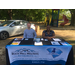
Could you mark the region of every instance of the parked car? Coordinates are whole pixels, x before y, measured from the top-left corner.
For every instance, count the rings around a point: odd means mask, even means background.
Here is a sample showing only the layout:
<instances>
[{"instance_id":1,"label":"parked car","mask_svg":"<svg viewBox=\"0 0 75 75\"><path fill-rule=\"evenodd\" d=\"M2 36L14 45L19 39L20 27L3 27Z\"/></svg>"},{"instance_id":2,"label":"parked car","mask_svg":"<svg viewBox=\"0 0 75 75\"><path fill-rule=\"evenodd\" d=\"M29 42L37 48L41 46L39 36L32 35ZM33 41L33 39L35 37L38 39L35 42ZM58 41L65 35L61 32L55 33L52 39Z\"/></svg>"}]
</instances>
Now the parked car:
<instances>
[{"instance_id":1,"label":"parked car","mask_svg":"<svg viewBox=\"0 0 75 75\"><path fill-rule=\"evenodd\" d=\"M0 39L4 39L3 40L8 38L8 37L17 35L22 34L23 34L25 29L27 29L27 25L28 21L22 20L10 20L6 21L0 24ZM33 28L35 30L36 29L34 24L31 23L31 28Z\"/></svg>"}]
</instances>

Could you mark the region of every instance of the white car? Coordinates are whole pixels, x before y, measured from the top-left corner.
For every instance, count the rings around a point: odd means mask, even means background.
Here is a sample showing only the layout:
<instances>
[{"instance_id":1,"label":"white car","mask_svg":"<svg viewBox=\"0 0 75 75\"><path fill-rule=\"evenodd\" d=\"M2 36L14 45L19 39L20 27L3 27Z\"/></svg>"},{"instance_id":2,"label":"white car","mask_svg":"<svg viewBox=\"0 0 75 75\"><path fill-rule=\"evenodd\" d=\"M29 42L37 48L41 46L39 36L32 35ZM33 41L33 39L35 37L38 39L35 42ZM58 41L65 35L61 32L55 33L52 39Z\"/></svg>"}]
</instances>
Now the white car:
<instances>
[{"instance_id":1,"label":"white car","mask_svg":"<svg viewBox=\"0 0 75 75\"><path fill-rule=\"evenodd\" d=\"M6 21L0 24L0 39L6 39L11 36L22 34L23 34L25 29L27 29L27 25L28 21L22 20L9 20L7 21ZM36 29L34 24L31 23L31 28L33 28L35 30Z\"/></svg>"}]
</instances>

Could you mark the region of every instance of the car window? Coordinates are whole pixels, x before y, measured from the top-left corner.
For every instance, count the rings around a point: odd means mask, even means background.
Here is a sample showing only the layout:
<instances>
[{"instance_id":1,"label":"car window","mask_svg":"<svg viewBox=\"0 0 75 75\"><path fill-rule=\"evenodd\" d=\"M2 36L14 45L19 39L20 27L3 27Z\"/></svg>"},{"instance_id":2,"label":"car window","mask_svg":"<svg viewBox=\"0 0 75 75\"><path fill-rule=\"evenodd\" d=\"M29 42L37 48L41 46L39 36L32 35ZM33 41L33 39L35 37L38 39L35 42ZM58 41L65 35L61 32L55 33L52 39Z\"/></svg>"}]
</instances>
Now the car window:
<instances>
[{"instance_id":1,"label":"car window","mask_svg":"<svg viewBox=\"0 0 75 75\"><path fill-rule=\"evenodd\" d=\"M23 25L27 25L28 22L26 21L22 21Z\"/></svg>"},{"instance_id":2,"label":"car window","mask_svg":"<svg viewBox=\"0 0 75 75\"><path fill-rule=\"evenodd\" d=\"M13 23L15 26L20 25L20 21L16 22Z\"/></svg>"},{"instance_id":3,"label":"car window","mask_svg":"<svg viewBox=\"0 0 75 75\"><path fill-rule=\"evenodd\" d=\"M26 21L18 21L13 23L15 26L20 25L27 25L28 22Z\"/></svg>"},{"instance_id":4,"label":"car window","mask_svg":"<svg viewBox=\"0 0 75 75\"><path fill-rule=\"evenodd\" d=\"M14 21L6 21L2 23L1 22L0 26L7 26Z\"/></svg>"},{"instance_id":5,"label":"car window","mask_svg":"<svg viewBox=\"0 0 75 75\"><path fill-rule=\"evenodd\" d=\"M17 24L15 25L20 25L20 21L15 23Z\"/></svg>"}]
</instances>

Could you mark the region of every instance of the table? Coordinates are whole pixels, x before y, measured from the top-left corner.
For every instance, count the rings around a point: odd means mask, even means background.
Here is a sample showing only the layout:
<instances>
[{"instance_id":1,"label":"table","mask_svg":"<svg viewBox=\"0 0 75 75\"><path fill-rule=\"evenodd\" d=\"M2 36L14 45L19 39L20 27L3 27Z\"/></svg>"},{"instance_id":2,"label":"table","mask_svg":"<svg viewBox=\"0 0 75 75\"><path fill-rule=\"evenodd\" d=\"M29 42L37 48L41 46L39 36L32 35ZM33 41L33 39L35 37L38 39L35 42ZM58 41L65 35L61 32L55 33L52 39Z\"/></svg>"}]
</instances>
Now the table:
<instances>
[{"instance_id":1,"label":"table","mask_svg":"<svg viewBox=\"0 0 75 75\"><path fill-rule=\"evenodd\" d=\"M42 41L40 37L40 41L44 44L40 46L35 46L34 43L35 42L34 39L31 38L29 39L18 40L19 41L21 41L19 45L11 45L11 44L14 40L17 41L17 40L13 39L13 40L6 45L6 64L8 65L12 64L10 65L73 65L74 64L73 55L73 49L71 45L67 43L64 39L61 39L62 42L65 42L69 45L62 45L60 41L57 42L61 45L52 45L51 41L55 41L52 39L47 41L46 39L46 42L44 38ZM19 53L12 53L13 56L14 54L13 60L11 60L12 58L11 53L11 49L12 51L17 50L17 52L20 51L21 52L22 50L21 50L23 47L23 51L24 52L20 53L20 56L19 54ZM17 62L11 63L9 62L12 61L16 61L15 57L16 58L19 60ZM29 51L32 52L27 54L31 56L27 56L26 53L27 52ZM55 48L56 48L56 52L57 52L59 53L55 55L54 51L55 52ZM51 49L53 49L52 53L51 54ZM21 57L19 59L18 56L19 56ZM21 59L22 56L24 58ZM58 60L58 58L59 58L61 60ZM57 50L58 47L59 50ZM67 48L66 49L66 50L63 49ZM61 48L62 50L63 51L60 50ZM32 59L33 57L34 59L35 60ZM65 60L67 61L62 61ZM64 56L63 54L64 52ZM16 55L18 55L17 57ZM60 58L58 57L62 57ZM34 51L35 50L37 51Z\"/></svg>"}]
</instances>

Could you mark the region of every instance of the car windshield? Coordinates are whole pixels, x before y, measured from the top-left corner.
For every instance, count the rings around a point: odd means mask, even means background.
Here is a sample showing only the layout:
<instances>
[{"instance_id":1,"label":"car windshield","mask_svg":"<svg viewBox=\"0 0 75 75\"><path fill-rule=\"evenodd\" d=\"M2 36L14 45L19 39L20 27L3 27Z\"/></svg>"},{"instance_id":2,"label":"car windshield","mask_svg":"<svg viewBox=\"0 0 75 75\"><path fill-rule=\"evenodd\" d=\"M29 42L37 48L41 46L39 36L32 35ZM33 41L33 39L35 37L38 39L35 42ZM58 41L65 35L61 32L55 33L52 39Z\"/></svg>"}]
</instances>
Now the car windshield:
<instances>
[{"instance_id":1,"label":"car windshield","mask_svg":"<svg viewBox=\"0 0 75 75\"><path fill-rule=\"evenodd\" d=\"M0 26L7 26L14 21L6 21L2 23L1 22Z\"/></svg>"}]
</instances>

